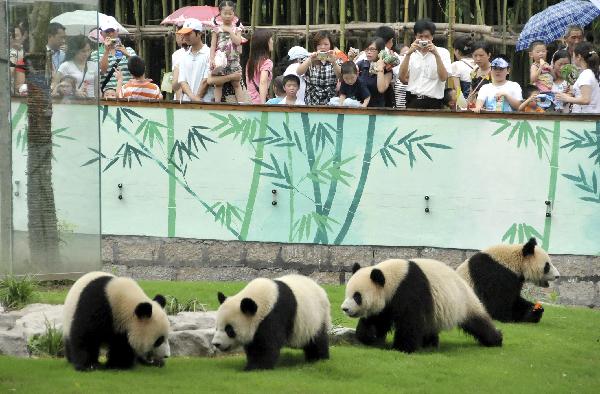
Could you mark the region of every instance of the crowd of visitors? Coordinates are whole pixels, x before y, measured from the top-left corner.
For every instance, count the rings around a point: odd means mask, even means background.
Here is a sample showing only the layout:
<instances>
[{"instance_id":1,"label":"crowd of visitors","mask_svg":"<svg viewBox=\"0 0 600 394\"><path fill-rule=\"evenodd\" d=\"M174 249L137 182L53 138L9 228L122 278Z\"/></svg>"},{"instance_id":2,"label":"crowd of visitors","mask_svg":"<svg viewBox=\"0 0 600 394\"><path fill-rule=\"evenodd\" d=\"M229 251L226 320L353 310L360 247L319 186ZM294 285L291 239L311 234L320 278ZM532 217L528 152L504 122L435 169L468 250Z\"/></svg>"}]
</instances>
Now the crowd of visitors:
<instances>
[{"instance_id":1,"label":"crowd of visitors","mask_svg":"<svg viewBox=\"0 0 600 394\"><path fill-rule=\"evenodd\" d=\"M219 5L219 15L209 22L188 18L177 32L177 49L172 56L172 70L161 86L172 93L177 101L218 102L289 105L330 105L346 107L385 107L403 109L439 109L506 112L519 111L529 112L600 113L600 58L591 42L585 41L583 28L576 26L569 26L557 50L550 52L546 44L538 41L531 44L529 54L531 61L529 84L522 86L510 79L511 63L505 55L493 53L490 44L463 36L458 37L453 44L453 63L450 51L433 43L437 25L426 19L417 21L414 26L414 41L408 46L396 47L394 29L384 25L377 29L362 50L351 48L345 53L337 48L331 35L323 30L313 33L310 49L293 46L275 68L272 58L273 48L273 32L265 29L256 30L247 46L240 20L235 14L235 2L223 0ZM98 47L85 36L65 37L65 28L56 22L48 25L46 78L53 97L97 97L136 100L159 100L164 96L159 87L146 77L145 63L132 48L124 46L119 36L119 27L109 20L99 27ZM17 24L10 31L11 90L13 94L27 95L25 54L28 36L26 25ZM249 52L246 64L242 65L241 54L246 47ZM202 41L208 31L211 44ZM274 75L277 69L284 70L280 75Z\"/></svg>"}]
</instances>

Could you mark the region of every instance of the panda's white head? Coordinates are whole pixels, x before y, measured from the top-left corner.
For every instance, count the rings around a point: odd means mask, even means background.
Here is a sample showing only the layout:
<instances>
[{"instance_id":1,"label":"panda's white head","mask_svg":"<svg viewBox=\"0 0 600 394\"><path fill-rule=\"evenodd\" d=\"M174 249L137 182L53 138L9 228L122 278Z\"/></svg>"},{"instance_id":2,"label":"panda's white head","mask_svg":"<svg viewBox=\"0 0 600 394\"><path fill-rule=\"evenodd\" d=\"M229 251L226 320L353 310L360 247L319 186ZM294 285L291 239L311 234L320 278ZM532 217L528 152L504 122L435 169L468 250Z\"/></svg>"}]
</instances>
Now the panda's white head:
<instances>
[{"instance_id":1,"label":"panda's white head","mask_svg":"<svg viewBox=\"0 0 600 394\"><path fill-rule=\"evenodd\" d=\"M164 365L164 359L170 357L169 334L169 329L170 325L167 315L163 309L166 304L165 298L161 295L157 295L152 301L138 303L130 318L127 322L128 339L129 343L138 357L145 363L160 366Z\"/></svg>"},{"instance_id":2,"label":"panda's white head","mask_svg":"<svg viewBox=\"0 0 600 394\"><path fill-rule=\"evenodd\" d=\"M541 287L549 287L549 282L553 281L559 278L560 274L556 267L551 262L550 256L544 249L537 245L536 239L532 237L527 243L520 245L500 245L490 248L486 251L492 258L507 267L527 281Z\"/></svg>"},{"instance_id":3,"label":"panda's white head","mask_svg":"<svg viewBox=\"0 0 600 394\"><path fill-rule=\"evenodd\" d=\"M353 274L347 284L345 294L345 299L341 306L344 313L350 317L357 318L370 316L381 312L385 306L385 291L386 279L382 270L376 267L369 267L361 268L357 262L352 269Z\"/></svg>"},{"instance_id":4,"label":"panda's white head","mask_svg":"<svg viewBox=\"0 0 600 394\"><path fill-rule=\"evenodd\" d=\"M217 312L216 327L212 342L212 345L221 351L226 351L251 343L257 330L259 325L265 317L272 309L277 299L278 293L277 286L271 279L259 278L250 282L244 289L234 296L227 297L221 292L218 293L218 301L221 304Z\"/></svg>"}]
</instances>

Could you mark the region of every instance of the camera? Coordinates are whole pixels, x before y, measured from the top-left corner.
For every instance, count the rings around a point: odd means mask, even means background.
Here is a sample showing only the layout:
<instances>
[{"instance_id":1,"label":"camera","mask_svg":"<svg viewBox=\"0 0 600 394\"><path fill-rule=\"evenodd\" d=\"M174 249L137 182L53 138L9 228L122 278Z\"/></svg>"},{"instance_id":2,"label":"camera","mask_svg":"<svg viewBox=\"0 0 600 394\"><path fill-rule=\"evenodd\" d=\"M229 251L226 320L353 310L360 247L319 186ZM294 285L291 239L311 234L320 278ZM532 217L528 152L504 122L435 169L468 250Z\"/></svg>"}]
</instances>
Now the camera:
<instances>
[{"instance_id":1,"label":"camera","mask_svg":"<svg viewBox=\"0 0 600 394\"><path fill-rule=\"evenodd\" d=\"M324 51L319 51L317 54L317 56L318 60L325 61L328 59L328 52Z\"/></svg>"},{"instance_id":2,"label":"camera","mask_svg":"<svg viewBox=\"0 0 600 394\"><path fill-rule=\"evenodd\" d=\"M429 41L425 40L420 40L419 39L418 44L421 48L425 48L429 45Z\"/></svg>"}]
</instances>

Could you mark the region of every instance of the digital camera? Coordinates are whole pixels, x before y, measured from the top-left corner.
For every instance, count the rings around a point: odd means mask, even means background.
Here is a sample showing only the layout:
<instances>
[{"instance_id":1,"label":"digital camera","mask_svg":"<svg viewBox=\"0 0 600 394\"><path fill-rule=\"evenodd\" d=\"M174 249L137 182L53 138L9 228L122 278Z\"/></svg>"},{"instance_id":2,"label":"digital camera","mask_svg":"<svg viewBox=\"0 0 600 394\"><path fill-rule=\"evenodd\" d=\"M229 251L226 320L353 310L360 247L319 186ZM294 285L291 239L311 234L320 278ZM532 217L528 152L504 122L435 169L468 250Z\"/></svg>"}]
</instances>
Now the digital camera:
<instances>
[{"instance_id":1,"label":"digital camera","mask_svg":"<svg viewBox=\"0 0 600 394\"><path fill-rule=\"evenodd\" d=\"M425 48L429 45L429 41L425 40L420 40L419 39L418 44L421 48Z\"/></svg>"},{"instance_id":2,"label":"digital camera","mask_svg":"<svg viewBox=\"0 0 600 394\"><path fill-rule=\"evenodd\" d=\"M317 59L322 61L326 61L328 58L328 52L324 51L319 51L317 54Z\"/></svg>"}]
</instances>

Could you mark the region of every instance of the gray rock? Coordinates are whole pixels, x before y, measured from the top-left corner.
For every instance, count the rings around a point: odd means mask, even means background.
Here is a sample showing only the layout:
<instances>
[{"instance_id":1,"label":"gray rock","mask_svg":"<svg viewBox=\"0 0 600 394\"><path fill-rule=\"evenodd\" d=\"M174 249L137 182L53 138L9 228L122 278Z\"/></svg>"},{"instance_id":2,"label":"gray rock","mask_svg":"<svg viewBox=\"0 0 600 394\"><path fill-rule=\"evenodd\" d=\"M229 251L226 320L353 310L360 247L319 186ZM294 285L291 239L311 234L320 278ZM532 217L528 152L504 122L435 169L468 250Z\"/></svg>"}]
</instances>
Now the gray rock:
<instances>
[{"instance_id":1,"label":"gray rock","mask_svg":"<svg viewBox=\"0 0 600 394\"><path fill-rule=\"evenodd\" d=\"M24 315L16 320L14 329L22 332L27 339L38 334L42 334L46 332L46 324L48 323L50 327L54 327L58 329L62 329L63 313L64 305L54 305L32 304L21 311L29 310Z\"/></svg>"},{"instance_id":2,"label":"gray rock","mask_svg":"<svg viewBox=\"0 0 600 394\"><path fill-rule=\"evenodd\" d=\"M355 333L355 329L345 327L337 326L330 329L329 335L330 345L355 344L361 343L356 339Z\"/></svg>"},{"instance_id":3,"label":"gray rock","mask_svg":"<svg viewBox=\"0 0 600 394\"><path fill-rule=\"evenodd\" d=\"M216 312L213 311L209 312L181 312L174 316L168 316L170 322L172 331L182 331L206 329L214 329L216 325Z\"/></svg>"},{"instance_id":4,"label":"gray rock","mask_svg":"<svg viewBox=\"0 0 600 394\"><path fill-rule=\"evenodd\" d=\"M204 357L211 357L215 355L215 349L212 345L211 342L214 335L214 329L200 329L198 330L194 330L174 331L169 334L169 341L171 352L171 356Z\"/></svg>"},{"instance_id":5,"label":"gray rock","mask_svg":"<svg viewBox=\"0 0 600 394\"><path fill-rule=\"evenodd\" d=\"M27 341L22 332L17 330L12 330L8 331L0 330L0 354L21 357L28 357L29 355L27 348Z\"/></svg>"}]
</instances>

